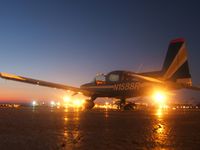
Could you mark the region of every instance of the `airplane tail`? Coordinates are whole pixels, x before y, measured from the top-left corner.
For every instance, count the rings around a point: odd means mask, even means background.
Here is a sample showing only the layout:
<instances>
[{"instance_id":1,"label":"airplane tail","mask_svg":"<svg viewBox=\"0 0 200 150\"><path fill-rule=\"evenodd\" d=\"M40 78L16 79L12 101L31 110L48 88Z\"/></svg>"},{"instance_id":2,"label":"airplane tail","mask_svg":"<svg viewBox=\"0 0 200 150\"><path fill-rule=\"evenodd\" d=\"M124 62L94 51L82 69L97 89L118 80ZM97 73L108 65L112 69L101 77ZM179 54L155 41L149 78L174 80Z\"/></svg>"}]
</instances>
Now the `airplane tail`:
<instances>
[{"instance_id":1,"label":"airplane tail","mask_svg":"<svg viewBox=\"0 0 200 150\"><path fill-rule=\"evenodd\" d=\"M172 81L178 83L189 86L193 86L192 85L191 75L189 69L187 51L186 44L184 39L175 39L170 42L165 60L163 66L162 71L163 75L163 79L168 81Z\"/></svg>"}]
</instances>

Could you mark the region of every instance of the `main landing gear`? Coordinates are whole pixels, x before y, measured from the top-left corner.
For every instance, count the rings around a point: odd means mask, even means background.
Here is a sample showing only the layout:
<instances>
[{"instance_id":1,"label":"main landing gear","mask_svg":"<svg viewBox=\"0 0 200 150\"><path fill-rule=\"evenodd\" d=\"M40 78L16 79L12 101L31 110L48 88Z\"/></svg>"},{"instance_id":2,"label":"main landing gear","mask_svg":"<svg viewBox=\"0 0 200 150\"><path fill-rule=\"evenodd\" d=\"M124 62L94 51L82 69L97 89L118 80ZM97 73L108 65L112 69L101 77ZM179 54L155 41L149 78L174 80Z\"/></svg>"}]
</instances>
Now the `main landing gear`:
<instances>
[{"instance_id":1,"label":"main landing gear","mask_svg":"<svg viewBox=\"0 0 200 150\"><path fill-rule=\"evenodd\" d=\"M133 103L127 102L127 104L125 99L120 99L119 106L117 107L121 110L134 110L135 106L136 107L135 103Z\"/></svg>"}]
</instances>

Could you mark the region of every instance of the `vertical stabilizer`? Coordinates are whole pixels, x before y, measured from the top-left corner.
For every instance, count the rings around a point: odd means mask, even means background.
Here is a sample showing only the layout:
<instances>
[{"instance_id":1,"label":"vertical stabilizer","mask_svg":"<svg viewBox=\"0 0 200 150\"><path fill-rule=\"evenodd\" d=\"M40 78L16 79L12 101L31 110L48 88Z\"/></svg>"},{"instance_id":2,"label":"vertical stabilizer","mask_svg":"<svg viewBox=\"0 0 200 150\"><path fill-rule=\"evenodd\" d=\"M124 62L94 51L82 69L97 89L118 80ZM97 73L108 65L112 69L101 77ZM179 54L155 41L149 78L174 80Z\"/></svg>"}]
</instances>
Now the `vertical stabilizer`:
<instances>
[{"instance_id":1,"label":"vertical stabilizer","mask_svg":"<svg viewBox=\"0 0 200 150\"><path fill-rule=\"evenodd\" d=\"M163 74L163 78L164 80L168 80L183 84L190 85L191 87L192 83L191 76L189 70L188 60L186 44L184 39L180 38L178 39L172 40L169 45L167 53L163 66L162 70Z\"/></svg>"}]
</instances>

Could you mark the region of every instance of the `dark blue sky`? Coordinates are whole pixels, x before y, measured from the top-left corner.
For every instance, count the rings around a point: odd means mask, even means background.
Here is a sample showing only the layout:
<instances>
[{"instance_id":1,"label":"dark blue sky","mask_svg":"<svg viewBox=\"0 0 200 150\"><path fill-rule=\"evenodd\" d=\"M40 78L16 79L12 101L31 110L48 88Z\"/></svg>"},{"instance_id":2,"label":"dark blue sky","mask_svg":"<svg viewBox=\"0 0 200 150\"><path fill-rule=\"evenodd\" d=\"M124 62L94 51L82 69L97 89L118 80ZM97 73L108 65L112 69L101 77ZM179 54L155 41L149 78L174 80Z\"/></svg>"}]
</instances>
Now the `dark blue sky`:
<instances>
[{"instance_id":1,"label":"dark blue sky","mask_svg":"<svg viewBox=\"0 0 200 150\"><path fill-rule=\"evenodd\" d=\"M174 1L154 0L156 1L142 0L138 1L134 0L73 0L69 1L63 0L23 0L6 0L0 2L0 70L4 72L8 72L30 77L78 86L93 79L96 73L101 72L106 73L112 70L126 70L137 71L142 66L140 71L160 70L169 42L172 38L184 37L187 41L189 56L189 63L194 84L200 84L199 58L200 54L200 16L199 1L178 0ZM10 82L9 83L21 88L21 92L25 88L29 88L30 85L21 85ZM2 88L6 87L8 83L0 82L3 84Z\"/></svg>"}]
</instances>

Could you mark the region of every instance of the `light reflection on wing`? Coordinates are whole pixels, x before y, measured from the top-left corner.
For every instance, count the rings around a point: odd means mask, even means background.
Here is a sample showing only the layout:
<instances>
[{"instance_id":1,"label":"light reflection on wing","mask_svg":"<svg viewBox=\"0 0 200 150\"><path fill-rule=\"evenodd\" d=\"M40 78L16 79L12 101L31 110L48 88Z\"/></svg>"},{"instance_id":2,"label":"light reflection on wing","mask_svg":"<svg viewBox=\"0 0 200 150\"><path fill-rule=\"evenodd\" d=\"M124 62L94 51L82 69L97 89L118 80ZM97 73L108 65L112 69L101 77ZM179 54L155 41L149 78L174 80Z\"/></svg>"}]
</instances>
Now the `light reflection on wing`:
<instances>
[{"instance_id":1,"label":"light reflection on wing","mask_svg":"<svg viewBox=\"0 0 200 150\"><path fill-rule=\"evenodd\" d=\"M13 74L3 73L5 72L0 72L0 77L5 79L17 81L31 84L35 84L36 85L49 87L54 88L66 90L72 91L76 93L82 93L86 95L89 95L89 92L85 90L80 89L80 88L64 85L62 84L49 82L35 79L19 76Z\"/></svg>"}]
</instances>

